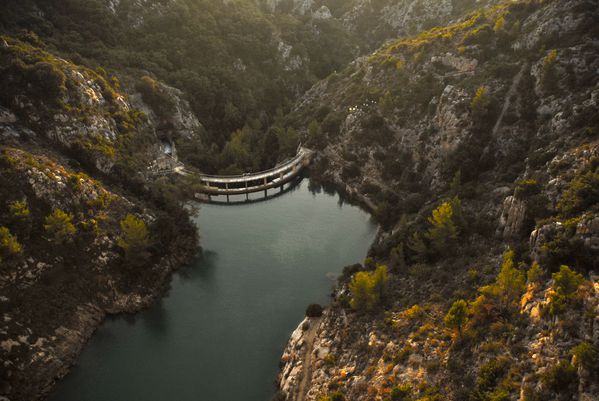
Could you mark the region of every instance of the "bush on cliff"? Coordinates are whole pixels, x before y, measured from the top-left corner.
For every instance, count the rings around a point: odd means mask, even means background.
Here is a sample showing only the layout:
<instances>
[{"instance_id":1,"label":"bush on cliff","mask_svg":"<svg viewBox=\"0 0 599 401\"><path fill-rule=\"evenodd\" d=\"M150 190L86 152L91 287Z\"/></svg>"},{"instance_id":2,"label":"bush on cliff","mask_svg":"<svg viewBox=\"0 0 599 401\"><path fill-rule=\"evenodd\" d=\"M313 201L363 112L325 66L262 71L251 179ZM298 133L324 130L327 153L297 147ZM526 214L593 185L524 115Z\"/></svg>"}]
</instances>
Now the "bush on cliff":
<instances>
[{"instance_id":1,"label":"bush on cliff","mask_svg":"<svg viewBox=\"0 0 599 401\"><path fill-rule=\"evenodd\" d=\"M73 216L69 213L64 212L60 209L55 209L52 213L45 218L44 228L52 240L58 243L63 243L71 239L76 232L76 229L72 222Z\"/></svg>"},{"instance_id":2,"label":"bush on cliff","mask_svg":"<svg viewBox=\"0 0 599 401\"><path fill-rule=\"evenodd\" d=\"M323 312L323 308L321 305L317 304L310 304L307 308L305 314L308 317L318 317L322 316Z\"/></svg>"},{"instance_id":3,"label":"bush on cliff","mask_svg":"<svg viewBox=\"0 0 599 401\"><path fill-rule=\"evenodd\" d=\"M559 272L553 274L552 277L554 281L553 290L549 296L549 309L551 315L558 315L564 312L569 304L571 304L575 297L576 292L585 279L581 275L571 270L568 266L562 265L560 268Z\"/></svg>"},{"instance_id":4,"label":"bush on cliff","mask_svg":"<svg viewBox=\"0 0 599 401\"><path fill-rule=\"evenodd\" d=\"M447 327L457 330L458 334L461 334L463 326L465 325L468 319L468 311L467 302L464 300L459 300L454 302L444 318L444 322Z\"/></svg>"},{"instance_id":5,"label":"bush on cliff","mask_svg":"<svg viewBox=\"0 0 599 401\"><path fill-rule=\"evenodd\" d=\"M13 256L22 253L22 247L15 236L10 232L8 228L4 227L0 227L0 255L5 256Z\"/></svg>"},{"instance_id":6,"label":"bush on cliff","mask_svg":"<svg viewBox=\"0 0 599 401\"><path fill-rule=\"evenodd\" d=\"M353 309L359 311L371 311L382 303L388 286L387 266L380 265L372 272L363 271L356 273L349 285L351 296L350 304Z\"/></svg>"},{"instance_id":7,"label":"bush on cliff","mask_svg":"<svg viewBox=\"0 0 599 401\"><path fill-rule=\"evenodd\" d=\"M125 251L125 259L134 265L141 264L146 261L149 255L147 251L150 242L148 229L144 221L130 214L128 214L120 223L121 231L121 235L116 244Z\"/></svg>"}]
</instances>

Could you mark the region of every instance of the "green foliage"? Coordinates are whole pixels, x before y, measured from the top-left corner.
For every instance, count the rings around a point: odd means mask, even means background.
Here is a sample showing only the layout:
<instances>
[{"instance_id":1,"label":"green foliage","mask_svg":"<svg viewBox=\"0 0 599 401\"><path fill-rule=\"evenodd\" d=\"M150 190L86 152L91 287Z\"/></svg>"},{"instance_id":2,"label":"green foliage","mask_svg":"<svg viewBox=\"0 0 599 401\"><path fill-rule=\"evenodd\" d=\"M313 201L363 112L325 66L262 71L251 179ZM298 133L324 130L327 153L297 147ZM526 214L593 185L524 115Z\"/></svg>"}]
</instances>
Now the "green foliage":
<instances>
[{"instance_id":1,"label":"green foliage","mask_svg":"<svg viewBox=\"0 0 599 401\"><path fill-rule=\"evenodd\" d=\"M468 318L467 316L468 312L468 308L466 300L456 300L452 305L447 313L444 318L444 322L447 327L455 329L461 334L463 326L467 323Z\"/></svg>"},{"instance_id":2,"label":"green foliage","mask_svg":"<svg viewBox=\"0 0 599 401\"><path fill-rule=\"evenodd\" d=\"M392 112L395 106L395 99L391 93L390 91L386 91L383 96L380 97L378 101L378 106L380 110L383 114L387 114Z\"/></svg>"},{"instance_id":3,"label":"green foliage","mask_svg":"<svg viewBox=\"0 0 599 401\"><path fill-rule=\"evenodd\" d=\"M6 104L12 103L19 94L27 94L35 103L46 102L57 105L66 93L66 77L63 71L64 66L58 60L49 58L34 48L25 44L17 43L18 44L0 52L3 57L4 65L0 64L0 68L3 72L0 81L3 91L0 95L0 101Z\"/></svg>"},{"instance_id":4,"label":"green foliage","mask_svg":"<svg viewBox=\"0 0 599 401\"><path fill-rule=\"evenodd\" d=\"M490 25L485 24L470 31L465 34L462 41L462 45L480 45L484 48L485 47L489 47L494 36L494 32Z\"/></svg>"},{"instance_id":5,"label":"green foliage","mask_svg":"<svg viewBox=\"0 0 599 401\"><path fill-rule=\"evenodd\" d=\"M536 180L532 179L524 180L518 182L514 191L514 195L517 199L524 200L529 198L540 193L541 191L541 186Z\"/></svg>"},{"instance_id":6,"label":"green foliage","mask_svg":"<svg viewBox=\"0 0 599 401\"><path fill-rule=\"evenodd\" d=\"M174 100L151 76L143 75L136 88L142 95L143 101L151 107L159 118L168 119L172 113L175 106Z\"/></svg>"},{"instance_id":7,"label":"green foliage","mask_svg":"<svg viewBox=\"0 0 599 401\"><path fill-rule=\"evenodd\" d=\"M307 308L305 314L308 317L318 317L322 316L323 312L323 308L321 305L317 304L309 304Z\"/></svg>"},{"instance_id":8,"label":"green foliage","mask_svg":"<svg viewBox=\"0 0 599 401\"><path fill-rule=\"evenodd\" d=\"M75 60L78 64L101 65L107 69L142 72L185 91L195 112L206 127L212 139L220 139L223 132L227 134L241 127L254 118L271 119L279 107L287 108L294 92L306 89L317 79L323 78L353 59L356 35L349 41L348 34L337 21L315 21L309 24L292 14L274 16L260 11L254 2L241 1L225 3L208 0L183 0L175 2L160 2L160 12L131 1L122 2L115 13L97 0L69 2L68 6L51 2L17 2L0 15L0 28L5 32L24 28L41 33L51 41L52 47L63 51L65 57ZM289 74L287 62L278 62L279 54L276 43L271 40L276 31L283 42L293 47L292 57L300 57L305 61L297 74ZM132 26L128 17L144 13L143 24Z\"/></svg>"},{"instance_id":9,"label":"green foliage","mask_svg":"<svg viewBox=\"0 0 599 401\"><path fill-rule=\"evenodd\" d=\"M472 303L471 307L474 321L480 323L487 323L497 318L497 312L503 312L507 314L513 314L518 308L520 298L525 288L525 274L516 268L513 260L514 256L514 252L512 250L505 252L501 269L494 283L484 286L479 289L481 295Z\"/></svg>"},{"instance_id":10,"label":"green foliage","mask_svg":"<svg viewBox=\"0 0 599 401\"><path fill-rule=\"evenodd\" d=\"M319 149L324 145L324 140L323 133L321 129L320 125L317 120L312 120L308 126L308 144L309 144Z\"/></svg>"},{"instance_id":11,"label":"green foliage","mask_svg":"<svg viewBox=\"0 0 599 401\"><path fill-rule=\"evenodd\" d=\"M48 62L37 62L33 67L31 73L33 77L32 81L36 82L41 90L42 94L54 99L60 97L66 90L66 77L62 70L55 65Z\"/></svg>"},{"instance_id":12,"label":"green foliage","mask_svg":"<svg viewBox=\"0 0 599 401\"><path fill-rule=\"evenodd\" d=\"M574 392L578 379L576 368L567 361L563 360L545 370L542 377L542 382L551 390L557 393L564 393L569 394Z\"/></svg>"},{"instance_id":13,"label":"green foliage","mask_svg":"<svg viewBox=\"0 0 599 401\"><path fill-rule=\"evenodd\" d=\"M423 263L426 259L428 251L428 248L423 239L421 234L416 232L412 234L408 241L408 248L414 253L417 260Z\"/></svg>"},{"instance_id":14,"label":"green foliage","mask_svg":"<svg viewBox=\"0 0 599 401\"><path fill-rule=\"evenodd\" d=\"M59 243L63 243L71 239L76 232L76 229L72 222L73 216L69 213L64 212L60 209L54 209L52 213L45 218L44 228L53 241Z\"/></svg>"},{"instance_id":15,"label":"green foliage","mask_svg":"<svg viewBox=\"0 0 599 401\"><path fill-rule=\"evenodd\" d=\"M502 297L506 305L517 303L525 287L525 278L523 273L517 269L514 263L514 252L510 250L505 253L501 269L497 277L496 282L500 297Z\"/></svg>"},{"instance_id":16,"label":"green foliage","mask_svg":"<svg viewBox=\"0 0 599 401\"><path fill-rule=\"evenodd\" d=\"M499 32L503 30L505 26L505 18L502 16L496 20L494 27L493 29L495 33Z\"/></svg>"},{"instance_id":17,"label":"green foliage","mask_svg":"<svg viewBox=\"0 0 599 401\"><path fill-rule=\"evenodd\" d=\"M18 241L16 237L12 235L8 228L0 226L0 249L2 254L6 256L12 256L20 254L23 250L21 245Z\"/></svg>"},{"instance_id":18,"label":"green foliage","mask_svg":"<svg viewBox=\"0 0 599 401\"><path fill-rule=\"evenodd\" d=\"M404 242L400 242L397 246L392 249L390 253L389 260L390 267L394 272L405 273L407 270L407 266L405 252L405 247Z\"/></svg>"},{"instance_id":19,"label":"green foliage","mask_svg":"<svg viewBox=\"0 0 599 401\"><path fill-rule=\"evenodd\" d=\"M555 90L557 86L557 78L555 68L556 63L557 59L557 53L556 49L551 49L547 54L543 60L543 74L541 80L541 82L544 88L549 91Z\"/></svg>"},{"instance_id":20,"label":"green foliage","mask_svg":"<svg viewBox=\"0 0 599 401\"><path fill-rule=\"evenodd\" d=\"M14 201L9 204L9 210L12 216L13 217L19 219L26 218L30 216L30 211L26 203L21 201Z\"/></svg>"},{"instance_id":21,"label":"green foliage","mask_svg":"<svg viewBox=\"0 0 599 401\"><path fill-rule=\"evenodd\" d=\"M527 273L527 279L529 283L540 283L544 276L545 276L545 272L543 270L540 266L538 262L534 261Z\"/></svg>"},{"instance_id":22,"label":"green foliage","mask_svg":"<svg viewBox=\"0 0 599 401\"><path fill-rule=\"evenodd\" d=\"M584 278L580 274L575 272L571 270L568 266L562 265L559 272L553 274L552 277L554 281L554 288L557 293L568 297L574 294L577 290L580 285L584 282Z\"/></svg>"},{"instance_id":23,"label":"green foliage","mask_svg":"<svg viewBox=\"0 0 599 401\"><path fill-rule=\"evenodd\" d=\"M572 217L589 209L596 208L599 203L599 159L593 159L576 173L574 177L569 183L566 189L563 193L557 205L557 209L563 217Z\"/></svg>"},{"instance_id":24,"label":"green foliage","mask_svg":"<svg viewBox=\"0 0 599 401\"><path fill-rule=\"evenodd\" d=\"M409 401L412 396L412 387L408 384L402 384L392 388L389 396L384 401Z\"/></svg>"},{"instance_id":25,"label":"green foliage","mask_svg":"<svg viewBox=\"0 0 599 401\"><path fill-rule=\"evenodd\" d=\"M550 293L549 299L550 315L557 315L562 313L566 310L568 305L573 301L575 293L584 281L582 275L571 270L568 266L562 265L559 271L552 275L554 282L553 288L554 292Z\"/></svg>"},{"instance_id":26,"label":"green foliage","mask_svg":"<svg viewBox=\"0 0 599 401\"><path fill-rule=\"evenodd\" d=\"M581 343L572 348L570 352L574 358L574 365L577 367L581 367L585 369L590 372L594 372L598 370L599 366L599 352L596 347L592 344L588 342L581 342Z\"/></svg>"},{"instance_id":27,"label":"green foliage","mask_svg":"<svg viewBox=\"0 0 599 401\"><path fill-rule=\"evenodd\" d=\"M250 171L251 170L258 166L258 162L252 158L250 147L250 140L251 132L249 127L244 127L243 129L237 130L232 134L230 140L225 145L221 154L222 163L221 164L227 167L233 165L242 170Z\"/></svg>"},{"instance_id":28,"label":"green foliage","mask_svg":"<svg viewBox=\"0 0 599 401\"><path fill-rule=\"evenodd\" d=\"M320 396L319 401L345 401L346 399L343 393L339 391L336 391L326 396L321 397Z\"/></svg>"},{"instance_id":29,"label":"green foliage","mask_svg":"<svg viewBox=\"0 0 599 401\"><path fill-rule=\"evenodd\" d=\"M478 117L483 116L486 114L491 103L490 94L489 96L488 90L486 86L481 86L477 88L474 96L471 101L470 107L474 115Z\"/></svg>"},{"instance_id":30,"label":"green foliage","mask_svg":"<svg viewBox=\"0 0 599 401\"><path fill-rule=\"evenodd\" d=\"M279 154L289 156L294 156L296 152L297 148L299 144L299 136L298 132L294 129L290 127L286 129L281 128L276 131L279 147Z\"/></svg>"},{"instance_id":31,"label":"green foliage","mask_svg":"<svg viewBox=\"0 0 599 401\"><path fill-rule=\"evenodd\" d=\"M355 274L349 285L351 296L350 305L354 310L363 311L371 311L382 303L385 295L388 282L387 267L380 264L373 272L361 271Z\"/></svg>"},{"instance_id":32,"label":"green foliage","mask_svg":"<svg viewBox=\"0 0 599 401\"><path fill-rule=\"evenodd\" d=\"M121 235L117 241L117 245L124 250L127 261L142 264L147 257L147 249L150 243L149 232L144 221L129 213L120 223Z\"/></svg>"},{"instance_id":33,"label":"green foliage","mask_svg":"<svg viewBox=\"0 0 599 401\"><path fill-rule=\"evenodd\" d=\"M510 359L506 357L498 357L490 360L482 366L478 375L474 391L471 393L470 398L473 401L489 401L493 399L492 397L498 397L502 395L501 389L497 389L500 379L506 375L510 366ZM500 400L503 398L493 398L496 400Z\"/></svg>"},{"instance_id":34,"label":"green foliage","mask_svg":"<svg viewBox=\"0 0 599 401\"><path fill-rule=\"evenodd\" d=\"M425 236L430 242L434 250L440 254L444 254L450 251L456 243L458 236L458 229L455 220L456 215L460 208L461 203L457 197L453 200L442 204L434 210L428 220L431 225Z\"/></svg>"}]
</instances>

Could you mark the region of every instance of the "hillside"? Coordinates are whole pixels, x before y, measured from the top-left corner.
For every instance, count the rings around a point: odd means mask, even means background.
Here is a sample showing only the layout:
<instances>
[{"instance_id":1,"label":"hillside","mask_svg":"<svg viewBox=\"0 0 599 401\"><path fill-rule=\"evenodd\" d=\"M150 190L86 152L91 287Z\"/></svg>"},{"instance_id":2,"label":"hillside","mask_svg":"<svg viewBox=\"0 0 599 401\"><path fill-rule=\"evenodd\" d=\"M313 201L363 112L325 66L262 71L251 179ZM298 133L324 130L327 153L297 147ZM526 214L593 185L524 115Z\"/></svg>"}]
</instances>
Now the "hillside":
<instances>
[{"instance_id":1,"label":"hillside","mask_svg":"<svg viewBox=\"0 0 599 401\"><path fill-rule=\"evenodd\" d=\"M598 327L596 270L599 259L597 215L599 202L597 93L599 58L596 27L597 1L520 1L482 8L451 24L388 43L311 88L287 117L287 124L304 130L309 145L320 150L312 175L349 194L375 213L383 229L364 264L347 267L332 305L316 329L316 337L307 350L301 329L310 326L310 318L297 328L282 359L279 400L510 400L597 399L599 390L596 375ZM305 372L311 372L306 394L297 393Z\"/></svg>"},{"instance_id":2,"label":"hillside","mask_svg":"<svg viewBox=\"0 0 599 401\"><path fill-rule=\"evenodd\" d=\"M131 106L127 95L120 91L117 79L68 62L45 51L7 36L0 38L0 185L0 310L3 320L0 330L0 394L14 400L40 399L57 379L65 375L84 344L107 314L137 311L150 303L167 283L168 274L196 254L197 234L181 204L183 191L190 183L153 176L152 162L163 158L163 145L154 132L151 120Z\"/></svg>"},{"instance_id":3,"label":"hillside","mask_svg":"<svg viewBox=\"0 0 599 401\"><path fill-rule=\"evenodd\" d=\"M596 275L599 260L599 1L595 0L152 0L5 0L0 7L0 361L0 399L41 400L72 365L87 340L107 315L139 311L163 293L171 273L197 253L199 235L186 205L199 187L193 175L165 174L184 164L188 172L235 174L269 168L294 153L299 143L316 151L309 173L313 183L334 187L371 212L381 228L366 260L343 269L331 306L302 322L291 337L281 361L276 400L355 401L412 401L451 400L488 401L595 400L599 398L599 286Z\"/></svg>"},{"instance_id":4,"label":"hillside","mask_svg":"<svg viewBox=\"0 0 599 401\"><path fill-rule=\"evenodd\" d=\"M438 2L415 0L395 0L375 3L326 1L218 1L196 0L144 1L122 0L16 1L4 2L0 23L0 32L14 35L37 46L43 46L75 63L105 70L119 77L127 92L142 92L159 117L158 130L178 144L180 158L207 172L239 172L258 168L262 169L290 155L301 139L296 132L287 130L280 121L297 99L314 83L341 69L355 57L381 44L384 40L417 31L432 24L443 24L478 5L469 1L444 1L442 7L433 6ZM168 116L174 112L171 100L147 88L147 77L181 90L193 113L202 125L198 129L202 140L186 141L172 135ZM387 21L401 21L401 26L411 26L406 30L392 28Z\"/></svg>"}]
</instances>

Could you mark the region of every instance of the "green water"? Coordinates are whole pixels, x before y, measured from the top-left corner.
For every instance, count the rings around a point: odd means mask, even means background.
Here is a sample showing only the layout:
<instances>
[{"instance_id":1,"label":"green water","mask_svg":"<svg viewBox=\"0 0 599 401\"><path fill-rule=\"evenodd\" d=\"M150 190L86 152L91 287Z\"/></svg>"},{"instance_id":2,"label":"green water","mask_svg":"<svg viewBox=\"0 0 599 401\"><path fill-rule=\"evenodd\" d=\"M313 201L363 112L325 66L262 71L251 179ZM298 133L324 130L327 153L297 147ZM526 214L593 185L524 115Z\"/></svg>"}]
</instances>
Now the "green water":
<instances>
[{"instance_id":1,"label":"green water","mask_svg":"<svg viewBox=\"0 0 599 401\"><path fill-rule=\"evenodd\" d=\"M362 260L377 231L368 214L356 207L342 203L337 195L310 191L305 179L295 189L268 201L237 206L202 205L198 219L204 252L196 261L173 276L170 292L149 309L129 318L120 317L107 320L99 329L85 349L72 373L57 386L50 399L56 401L268 401L273 393L279 358L290 333L302 319L306 305L313 302L326 303L333 283L332 277L340 272L343 266Z\"/></svg>"}]
</instances>

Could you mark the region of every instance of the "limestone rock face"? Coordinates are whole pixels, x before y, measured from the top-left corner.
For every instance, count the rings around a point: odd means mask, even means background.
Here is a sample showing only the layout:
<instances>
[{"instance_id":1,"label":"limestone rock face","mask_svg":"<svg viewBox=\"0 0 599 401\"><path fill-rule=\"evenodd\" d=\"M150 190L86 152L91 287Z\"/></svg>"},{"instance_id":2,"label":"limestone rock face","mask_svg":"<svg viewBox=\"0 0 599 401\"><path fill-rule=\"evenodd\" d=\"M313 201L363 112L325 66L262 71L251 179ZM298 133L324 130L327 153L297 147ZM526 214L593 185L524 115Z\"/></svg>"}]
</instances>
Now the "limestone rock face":
<instances>
[{"instance_id":1,"label":"limestone rock face","mask_svg":"<svg viewBox=\"0 0 599 401\"><path fill-rule=\"evenodd\" d=\"M351 401L384 400L392 387L407 383L416 392L418 388L441 388L440 399L454 400L467 399L489 361L505 357L512 371L519 369L518 387L508 391L510 399L530 398L530 392L541 394L540 399L553 399L540 378L561 360L571 361L571 348L584 340L598 345L599 331L595 317L599 301L596 276L588 271L596 269L599 252L597 206L589 171L596 172L598 84L597 33L589 19L597 7L583 0L536 3L533 8L516 8L521 18L507 22L503 33L496 14L471 32L460 23L454 32L436 28L414 37L389 41L369 57L358 57L346 70L316 84L297 103L289 120L298 119L298 131L308 126L317 109L322 135L312 145L320 150L313 163L315 174L369 208L392 223L381 229L371 253L393 268L401 245L409 260L414 255L409 236L427 229L427 219L437 206L458 194L469 230L477 232L467 237L474 245L458 244L458 255L434 262L407 260L406 270L393 274L395 291L391 303L375 317L353 311L347 305L347 281L341 283L329 315L324 318L312 348L311 383L305 399L313 401L338 389ZM493 301L485 300L485 286L497 279L503 254L509 247L523 254L515 262L519 271L529 271L531 259L540 263L540 277L531 279L518 302L523 323L515 330L506 327L501 334L493 332L499 325ZM463 345L444 327L444 317L451 303L447 298L463 297L473 309L482 305L481 314L470 318L478 339ZM562 262L583 275L585 279L565 312L556 312L552 275ZM347 30L355 28L352 18L367 12L374 21L381 17L373 1L356 1L344 16ZM599 391L581 371L579 386L572 398L597 399ZM394 10L397 21L419 7L408 0L382 6ZM423 3L422 7L442 15L451 14L450 2ZM284 368L301 376L306 370L300 357ZM582 201L578 210L565 211L562 200ZM284 395L294 395L298 388L287 381ZM545 61L554 47L556 60ZM510 49L525 49L525 56ZM447 384L453 377L459 384Z\"/></svg>"},{"instance_id":2,"label":"limestone rock face","mask_svg":"<svg viewBox=\"0 0 599 401\"><path fill-rule=\"evenodd\" d=\"M504 239L514 239L519 238L522 234L523 224L526 217L527 207L525 201L517 199L513 196L507 196L504 201L499 222L498 232Z\"/></svg>"},{"instance_id":3,"label":"limestone rock face","mask_svg":"<svg viewBox=\"0 0 599 401\"><path fill-rule=\"evenodd\" d=\"M451 53L447 53L441 56L433 56L430 61L434 63L438 62L446 66L454 69L461 73L468 72L473 72L478 64L478 60L474 59L470 59L466 57L457 56Z\"/></svg>"},{"instance_id":4,"label":"limestone rock face","mask_svg":"<svg viewBox=\"0 0 599 401\"><path fill-rule=\"evenodd\" d=\"M321 19L323 20L332 18L332 16L331 12L328 7L327 7L323 5L313 13L312 17L316 19Z\"/></svg>"},{"instance_id":5,"label":"limestone rock face","mask_svg":"<svg viewBox=\"0 0 599 401\"><path fill-rule=\"evenodd\" d=\"M204 130L203 126L191 109L189 102L185 98L184 93L178 89L161 82L156 82L162 92L169 98L173 105L173 111L162 121L150 106L144 103L142 96L138 93L131 94L131 102L134 107L144 112L149 118L150 125L152 130L156 131L161 135L188 141L193 141L196 143L202 143L201 135Z\"/></svg>"},{"instance_id":6,"label":"limestone rock face","mask_svg":"<svg viewBox=\"0 0 599 401\"><path fill-rule=\"evenodd\" d=\"M599 216L589 216L591 215L585 217L577 224L576 229L576 236L581 239L585 247L593 251L599 251Z\"/></svg>"},{"instance_id":7,"label":"limestone rock face","mask_svg":"<svg viewBox=\"0 0 599 401\"><path fill-rule=\"evenodd\" d=\"M304 59L300 55L296 54L292 54L293 46L286 43L281 40L277 41L277 46L279 58L279 62L282 64L285 71L297 71L301 69L304 64Z\"/></svg>"},{"instance_id":8,"label":"limestone rock face","mask_svg":"<svg viewBox=\"0 0 599 401\"><path fill-rule=\"evenodd\" d=\"M396 29L406 29L406 27L411 27L416 30L421 30L423 25L426 21L443 19L448 17L451 13L453 9L452 0L441 0L439 1L400 1L392 2L382 9L382 20L386 22Z\"/></svg>"},{"instance_id":9,"label":"limestone rock face","mask_svg":"<svg viewBox=\"0 0 599 401\"><path fill-rule=\"evenodd\" d=\"M293 0L294 7L293 8L294 12L298 13L300 15L304 15L310 12L314 4L314 0Z\"/></svg>"}]
</instances>

